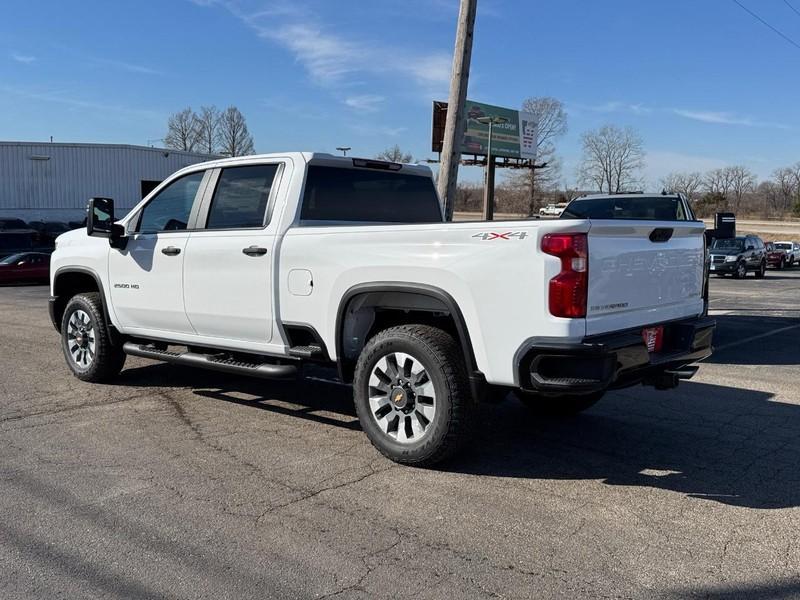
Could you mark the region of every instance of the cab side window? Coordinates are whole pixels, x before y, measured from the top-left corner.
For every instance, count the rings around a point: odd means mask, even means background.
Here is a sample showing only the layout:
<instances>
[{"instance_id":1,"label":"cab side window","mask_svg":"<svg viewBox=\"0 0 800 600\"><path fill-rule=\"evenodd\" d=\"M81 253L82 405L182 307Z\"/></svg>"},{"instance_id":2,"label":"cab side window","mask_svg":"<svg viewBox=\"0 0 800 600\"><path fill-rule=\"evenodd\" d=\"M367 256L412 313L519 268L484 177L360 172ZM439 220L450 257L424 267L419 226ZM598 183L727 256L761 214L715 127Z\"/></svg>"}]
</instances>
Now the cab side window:
<instances>
[{"instance_id":1,"label":"cab side window","mask_svg":"<svg viewBox=\"0 0 800 600\"><path fill-rule=\"evenodd\" d=\"M224 168L221 172L211 204L205 229L257 228L263 227L271 190L279 165L274 164Z\"/></svg>"},{"instance_id":2,"label":"cab side window","mask_svg":"<svg viewBox=\"0 0 800 600\"><path fill-rule=\"evenodd\" d=\"M205 173L201 171L184 176L172 182L158 193L144 208L141 213L137 231L141 233L153 233L182 230L186 229L194 202Z\"/></svg>"}]
</instances>

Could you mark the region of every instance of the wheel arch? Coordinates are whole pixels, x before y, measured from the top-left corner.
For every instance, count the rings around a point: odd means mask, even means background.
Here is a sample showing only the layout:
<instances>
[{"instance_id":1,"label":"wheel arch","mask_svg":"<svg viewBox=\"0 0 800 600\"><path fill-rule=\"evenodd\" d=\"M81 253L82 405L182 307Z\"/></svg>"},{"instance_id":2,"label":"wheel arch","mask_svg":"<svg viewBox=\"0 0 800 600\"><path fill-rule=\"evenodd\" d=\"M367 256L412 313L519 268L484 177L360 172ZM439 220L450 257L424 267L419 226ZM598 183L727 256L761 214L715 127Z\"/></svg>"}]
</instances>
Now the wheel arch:
<instances>
[{"instance_id":1,"label":"wheel arch","mask_svg":"<svg viewBox=\"0 0 800 600\"><path fill-rule=\"evenodd\" d=\"M105 323L111 332L115 331L110 319L104 287L98 273L86 267L69 266L58 269L53 277L52 295L50 299L50 316L56 330L60 332L61 328L61 322L66 305L73 296L82 292L98 292L100 295Z\"/></svg>"},{"instance_id":2,"label":"wheel arch","mask_svg":"<svg viewBox=\"0 0 800 600\"><path fill-rule=\"evenodd\" d=\"M444 290L427 284L411 284L400 282L375 282L352 286L341 298L337 312L335 328L335 347L340 378L347 382L352 381L354 367L358 354L372 335L385 326L393 324L420 322L432 323L451 330L461 349L474 394L481 397L485 379L478 369L468 328L463 315L455 299Z\"/></svg>"}]
</instances>

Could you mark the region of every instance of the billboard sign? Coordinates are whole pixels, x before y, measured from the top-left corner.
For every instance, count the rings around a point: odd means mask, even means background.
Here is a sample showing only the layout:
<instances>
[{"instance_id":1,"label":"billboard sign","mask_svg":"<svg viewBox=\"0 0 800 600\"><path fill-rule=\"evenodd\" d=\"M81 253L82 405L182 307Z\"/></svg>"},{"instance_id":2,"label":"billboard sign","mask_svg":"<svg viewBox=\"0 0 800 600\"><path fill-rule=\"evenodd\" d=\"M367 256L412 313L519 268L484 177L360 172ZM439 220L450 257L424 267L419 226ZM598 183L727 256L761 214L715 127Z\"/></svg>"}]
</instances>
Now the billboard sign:
<instances>
[{"instance_id":1,"label":"billboard sign","mask_svg":"<svg viewBox=\"0 0 800 600\"><path fill-rule=\"evenodd\" d=\"M464 115L465 122L464 135L460 145L461 154L486 156L488 151L489 125L478 121L484 117L500 117L506 119L505 123L492 125L492 155L498 157L525 159L536 159L537 123L534 115L510 109L467 100ZM441 153L447 110L447 102L434 102L432 150Z\"/></svg>"}]
</instances>

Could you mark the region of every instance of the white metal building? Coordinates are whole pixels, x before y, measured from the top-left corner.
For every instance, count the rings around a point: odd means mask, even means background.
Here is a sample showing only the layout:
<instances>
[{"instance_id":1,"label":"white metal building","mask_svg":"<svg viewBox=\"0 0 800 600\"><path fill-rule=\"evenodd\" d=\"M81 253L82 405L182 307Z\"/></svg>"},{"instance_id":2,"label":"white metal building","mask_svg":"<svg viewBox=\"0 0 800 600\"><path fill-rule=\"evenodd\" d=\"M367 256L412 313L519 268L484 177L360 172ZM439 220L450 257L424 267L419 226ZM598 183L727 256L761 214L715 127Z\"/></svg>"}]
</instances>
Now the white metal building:
<instances>
[{"instance_id":1,"label":"white metal building","mask_svg":"<svg viewBox=\"0 0 800 600\"><path fill-rule=\"evenodd\" d=\"M216 158L208 155L167 149L128 145L68 143L0 142L0 217L17 217L29 221L56 221L83 220L88 199L95 196L112 197L121 215L174 171L188 165Z\"/></svg>"}]
</instances>

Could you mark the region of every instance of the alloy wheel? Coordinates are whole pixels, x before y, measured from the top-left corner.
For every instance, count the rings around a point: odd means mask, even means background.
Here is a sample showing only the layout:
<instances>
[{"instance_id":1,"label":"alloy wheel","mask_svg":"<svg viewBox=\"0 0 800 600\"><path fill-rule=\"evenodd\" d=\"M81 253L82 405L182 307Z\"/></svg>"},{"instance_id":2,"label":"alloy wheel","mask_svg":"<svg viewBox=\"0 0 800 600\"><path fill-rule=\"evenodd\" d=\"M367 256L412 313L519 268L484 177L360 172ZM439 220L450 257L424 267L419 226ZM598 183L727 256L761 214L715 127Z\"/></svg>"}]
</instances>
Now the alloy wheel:
<instances>
[{"instance_id":1,"label":"alloy wheel","mask_svg":"<svg viewBox=\"0 0 800 600\"><path fill-rule=\"evenodd\" d=\"M69 353L74 363L81 369L88 369L92 364L95 358L96 346L95 335L92 320L85 311L78 309L71 316L68 322L67 337L67 341Z\"/></svg>"},{"instance_id":2,"label":"alloy wheel","mask_svg":"<svg viewBox=\"0 0 800 600\"><path fill-rule=\"evenodd\" d=\"M436 411L436 394L433 383L425 366L415 357L409 354L400 352L392 352L380 358L374 367L369 380L369 407L372 417L383 433L398 442L406 444L419 442L431 430Z\"/></svg>"}]
</instances>

